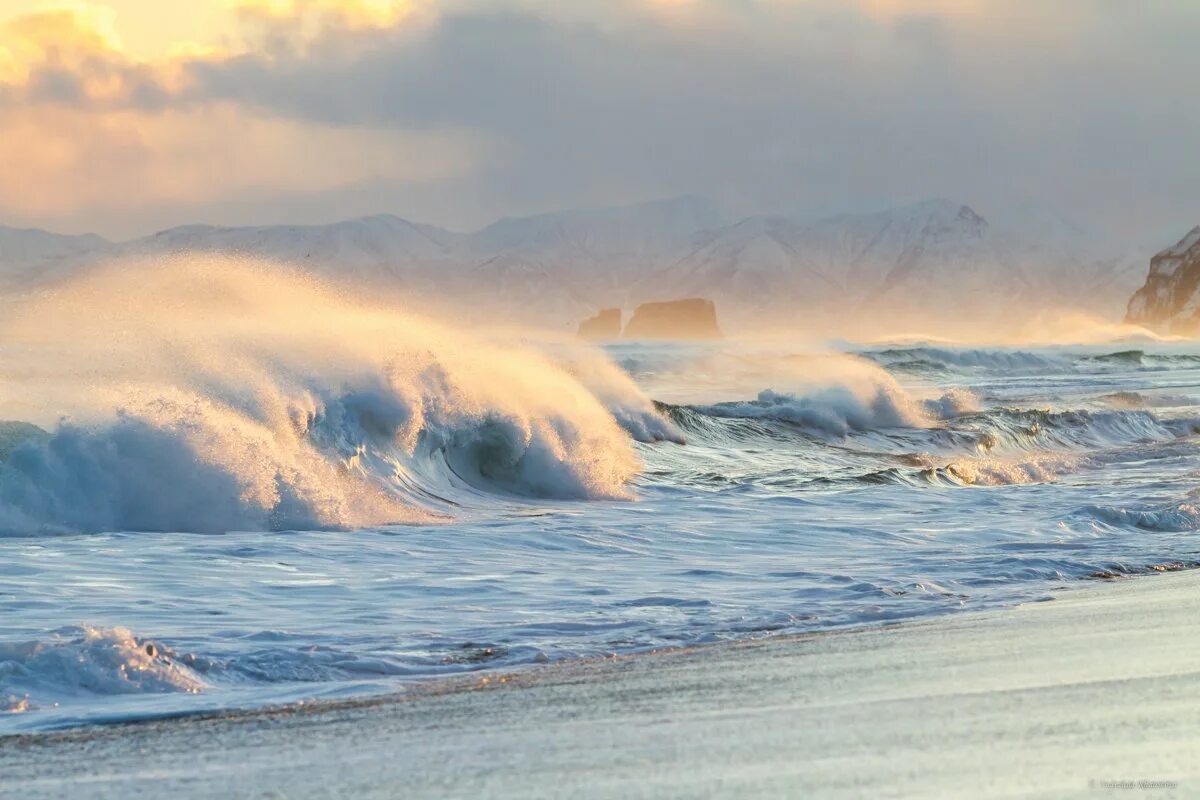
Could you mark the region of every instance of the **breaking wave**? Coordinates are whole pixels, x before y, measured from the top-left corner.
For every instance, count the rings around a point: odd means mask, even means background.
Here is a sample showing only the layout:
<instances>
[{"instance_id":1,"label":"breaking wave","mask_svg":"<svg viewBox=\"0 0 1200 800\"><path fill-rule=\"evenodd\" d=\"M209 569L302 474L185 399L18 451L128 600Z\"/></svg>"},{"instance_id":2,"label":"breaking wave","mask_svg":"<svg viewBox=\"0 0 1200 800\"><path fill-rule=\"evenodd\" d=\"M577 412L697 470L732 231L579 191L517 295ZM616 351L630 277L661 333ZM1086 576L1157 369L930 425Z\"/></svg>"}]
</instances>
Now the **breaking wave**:
<instances>
[{"instance_id":1,"label":"breaking wave","mask_svg":"<svg viewBox=\"0 0 1200 800\"><path fill-rule=\"evenodd\" d=\"M1097 398L1101 403L1110 407L1122 409L1171 408L1186 407L1195 405L1195 399L1189 396L1165 393L1148 394L1132 391L1120 391L1102 395Z\"/></svg>"},{"instance_id":2,"label":"breaking wave","mask_svg":"<svg viewBox=\"0 0 1200 800\"><path fill-rule=\"evenodd\" d=\"M797 478L792 485L838 485L891 483L913 486L999 486L1049 482L1081 469L1136 455L1150 446L1160 453L1164 444L1195 434L1197 419L1164 419L1147 409L1053 411L999 407L981 409L975 394L954 388L938 398L918 401L886 382L868 393L844 384L801 395L763 391L756 399L701 406L660 405L665 415L697 442L718 445L755 440L801 453L812 463L816 477Z\"/></svg>"},{"instance_id":3,"label":"breaking wave","mask_svg":"<svg viewBox=\"0 0 1200 800\"><path fill-rule=\"evenodd\" d=\"M965 390L951 389L938 398L918 401L897 388L882 385L867 393L840 384L803 395L765 390L755 399L694 406L658 405L679 428L702 437L733 433L739 438L750 436L787 436L786 430L768 423L783 423L819 438L843 439L859 434L887 432L905 445L919 442L934 450L968 450L980 453L1021 453L1034 450L1087 451L1148 442L1164 442L1196 432L1197 419L1163 419L1147 408L1060 411L998 407L981 410L977 396Z\"/></svg>"},{"instance_id":4,"label":"breaking wave","mask_svg":"<svg viewBox=\"0 0 1200 800\"><path fill-rule=\"evenodd\" d=\"M575 347L566 365L534 347L481 340L415 316L354 300L285 270L230 261L190 259L168 264L125 265L103 270L31 299L0 324L0 418L23 421L0 424L0 533L23 535L114 530L208 532L297 528L352 528L437 519L484 495L562 499L629 498L628 483L640 467L630 439L680 438L627 377L596 352Z\"/></svg>"},{"instance_id":5,"label":"breaking wave","mask_svg":"<svg viewBox=\"0 0 1200 800\"><path fill-rule=\"evenodd\" d=\"M150 640L137 637L124 627L107 629L85 626L56 630L48 640L0 644L0 712L19 713L38 709L41 704L66 695L110 695L152 693L198 693L209 686L200 674L175 653Z\"/></svg>"},{"instance_id":6,"label":"breaking wave","mask_svg":"<svg viewBox=\"0 0 1200 800\"><path fill-rule=\"evenodd\" d=\"M744 379L767 379L783 384L788 390L782 391L774 387L761 390L754 399L702 404L678 404L668 408L689 408L693 412L707 417L782 422L805 430L815 435L842 439L853 434L887 429L931 427L938 421L979 410L979 398L965 389L950 389L937 398L923 400L904 388L884 369L868 360L846 355L817 355L784 359L743 359L740 365Z\"/></svg>"},{"instance_id":7,"label":"breaking wave","mask_svg":"<svg viewBox=\"0 0 1200 800\"><path fill-rule=\"evenodd\" d=\"M1010 374L1015 373L1035 374L1070 371L1089 373L1117 370L1154 371L1195 368L1200 365L1200 357L1187 354L1157 353L1134 349L1097 354L1043 353L1003 349L965 349L923 346L863 351L862 356L889 369L917 373L928 372L963 371Z\"/></svg>"},{"instance_id":8,"label":"breaking wave","mask_svg":"<svg viewBox=\"0 0 1200 800\"><path fill-rule=\"evenodd\" d=\"M1200 367L1200 356L1183 354L1155 353L1135 349L1082 357L1078 362L1085 367L1102 367L1113 366L1127 368L1135 368L1149 371Z\"/></svg>"},{"instance_id":9,"label":"breaking wave","mask_svg":"<svg viewBox=\"0 0 1200 800\"><path fill-rule=\"evenodd\" d=\"M1058 411L1004 408L996 408L966 420L990 437L984 444L989 451L1012 450L1024 451L1044 449L1093 451L1142 443L1169 441L1192 433L1195 423L1192 419L1165 420L1148 410L1128 410L1096 411L1080 410Z\"/></svg>"},{"instance_id":10,"label":"breaking wave","mask_svg":"<svg viewBox=\"0 0 1200 800\"><path fill-rule=\"evenodd\" d=\"M1194 502L1181 502L1158 507L1142 508L1127 508L1114 506L1094 505L1084 507L1079 513L1106 525L1140 528L1144 530L1163 532L1185 532L1200 529L1200 508Z\"/></svg>"},{"instance_id":11,"label":"breaking wave","mask_svg":"<svg viewBox=\"0 0 1200 800\"><path fill-rule=\"evenodd\" d=\"M1050 482L1078 469L1082 459L1068 454L1043 453L1014 458L966 457L940 464L933 457L914 457L912 461L926 463L918 469L892 467L871 472L856 478L859 482L870 484L895 484L909 486L969 487L974 486L1008 486Z\"/></svg>"},{"instance_id":12,"label":"breaking wave","mask_svg":"<svg viewBox=\"0 0 1200 800\"><path fill-rule=\"evenodd\" d=\"M863 356L887 367L911 368L924 366L938 368L965 368L1001 371L1061 369L1064 363L1052 357L1028 352L991 349L958 349L927 347L895 348L863 352Z\"/></svg>"},{"instance_id":13,"label":"breaking wave","mask_svg":"<svg viewBox=\"0 0 1200 800\"><path fill-rule=\"evenodd\" d=\"M743 418L763 418L781 421L842 438L852 432L891 427L914 427L921 423L913 408L902 398L881 390L866 398L848 387L836 386L816 391L806 396L763 390L755 400L722 403L701 407L696 410L709 416Z\"/></svg>"}]
</instances>

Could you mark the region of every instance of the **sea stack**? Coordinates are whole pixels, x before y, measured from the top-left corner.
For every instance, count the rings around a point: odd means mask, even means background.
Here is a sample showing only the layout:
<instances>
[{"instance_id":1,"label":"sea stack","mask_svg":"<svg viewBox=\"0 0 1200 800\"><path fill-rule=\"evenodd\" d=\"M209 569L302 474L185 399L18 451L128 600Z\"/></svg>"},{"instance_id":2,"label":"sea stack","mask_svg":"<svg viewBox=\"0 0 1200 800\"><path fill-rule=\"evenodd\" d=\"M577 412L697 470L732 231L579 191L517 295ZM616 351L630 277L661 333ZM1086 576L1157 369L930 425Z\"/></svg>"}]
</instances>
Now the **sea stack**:
<instances>
[{"instance_id":1,"label":"sea stack","mask_svg":"<svg viewBox=\"0 0 1200 800\"><path fill-rule=\"evenodd\" d=\"M600 310L596 315L581 322L578 329L578 337L592 341L607 341L619 339L621 335L622 317L622 309L614 308Z\"/></svg>"},{"instance_id":2,"label":"sea stack","mask_svg":"<svg viewBox=\"0 0 1200 800\"><path fill-rule=\"evenodd\" d=\"M1152 257L1146 283L1132 296L1127 309L1126 322L1176 334L1191 334L1200 329L1200 226L1196 226L1175 245Z\"/></svg>"},{"instance_id":3,"label":"sea stack","mask_svg":"<svg viewBox=\"0 0 1200 800\"><path fill-rule=\"evenodd\" d=\"M646 340L650 339L667 340L711 340L723 338L717 323L715 304L702 297L669 301L644 303L638 306L623 333L623 339Z\"/></svg>"}]
</instances>

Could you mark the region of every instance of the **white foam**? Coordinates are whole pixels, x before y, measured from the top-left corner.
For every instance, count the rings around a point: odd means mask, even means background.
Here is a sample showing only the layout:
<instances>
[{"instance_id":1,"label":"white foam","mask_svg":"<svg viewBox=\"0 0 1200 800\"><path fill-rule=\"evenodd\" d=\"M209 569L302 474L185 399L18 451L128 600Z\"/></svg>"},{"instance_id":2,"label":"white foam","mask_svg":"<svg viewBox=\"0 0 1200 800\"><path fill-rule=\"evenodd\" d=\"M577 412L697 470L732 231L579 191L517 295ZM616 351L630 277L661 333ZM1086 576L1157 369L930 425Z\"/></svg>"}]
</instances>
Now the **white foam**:
<instances>
[{"instance_id":1,"label":"white foam","mask_svg":"<svg viewBox=\"0 0 1200 800\"><path fill-rule=\"evenodd\" d=\"M933 347L911 347L913 348L892 349L868 353L869 357L886 365L908 362L925 362L945 367L982 369L1001 371L1061 369L1065 364L1049 356L1029 352L998 349L957 349Z\"/></svg>"},{"instance_id":2,"label":"white foam","mask_svg":"<svg viewBox=\"0 0 1200 800\"><path fill-rule=\"evenodd\" d=\"M1129 508L1113 506L1093 505L1082 509L1084 513L1106 524L1140 528L1147 530L1166 532L1182 532L1200 529L1200 507L1190 502L1183 502L1155 508Z\"/></svg>"},{"instance_id":3,"label":"white foam","mask_svg":"<svg viewBox=\"0 0 1200 800\"><path fill-rule=\"evenodd\" d=\"M580 499L629 497L628 482L640 467L627 431L643 439L669 438L673 430L635 386L594 353L584 381L530 346L483 340L439 324L343 296L284 270L227 260L183 259L171 264L125 264L91 274L30 301L0 324L0 363L13 378L0 378L0 417L40 422L50 435L29 428L0 464L0 533L31 533L114 530L195 531L366 526L429 519L453 508L445 501L458 488L538 497Z\"/></svg>"},{"instance_id":4,"label":"white foam","mask_svg":"<svg viewBox=\"0 0 1200 800\"><path fill-rule=\"evenodd\" d=\"M937 398L925 400L924 405L926 412L936 418L944 420L953 419L967 414L978 413L981 409L981 404L978 395L969 390L961 388L952 388Z\"/></svg>"},{"instance_id":5,"label":"white foam","mask_svg":"<svg viewBox=\"0 0 1200 800\"><path fill-rule=\"evenodd\" d=\"M754 401L720 403L698 409L709 415L749 418L768 418L780 420L834 436L843 437L851 433L893 427L917 427L925 421L907 396L890 392L881 386L865 393L848 386L831 386L803 395L763 390Z\"/></svg>"},{"instance_id":6,"label":"white foam","mask_svg":"<svg viewBox=\"0 0 1200 800\"><path fill-rule=\"evenodd\" d=\"M86 626L59 629L47 640L0 644L0 710L17 714L50 705L65 697L85 695L108 695L175 692L182 693L199 693L207 688L206 682L194 671L179 661L174 653L149 640L139 638L125 628L106 629Z\"/></svg>"}]
</instances>

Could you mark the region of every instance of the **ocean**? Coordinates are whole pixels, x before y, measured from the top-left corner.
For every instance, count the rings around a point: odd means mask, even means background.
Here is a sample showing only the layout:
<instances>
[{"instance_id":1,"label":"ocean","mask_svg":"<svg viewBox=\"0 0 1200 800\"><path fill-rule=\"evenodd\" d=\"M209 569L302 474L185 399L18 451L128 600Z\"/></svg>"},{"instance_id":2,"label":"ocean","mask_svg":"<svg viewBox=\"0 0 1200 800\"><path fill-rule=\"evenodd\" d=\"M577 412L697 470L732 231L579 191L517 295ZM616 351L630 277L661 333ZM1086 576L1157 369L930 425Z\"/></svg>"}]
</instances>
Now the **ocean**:
<instances>
[{"instance_id":1,"label":"ocean","mask_svg":"<svg viewBox=\"0 0 1200 800\"><path fill-rule=\"evenodd\" d=\"M858 342L785 335L695 344L620 343L602 347L524 332L475 331L423 319L419 310L373 307L273 268L210 262L180 271L111 269L26 300L0 324L0 487L0 734L390 692L439 677L712 642L900 622L1037 601L1058 588L1197 563L1200 358L1189 343L1120 336L1098 343L988 346L909 337Z\"/></svg>"}]
</instances>

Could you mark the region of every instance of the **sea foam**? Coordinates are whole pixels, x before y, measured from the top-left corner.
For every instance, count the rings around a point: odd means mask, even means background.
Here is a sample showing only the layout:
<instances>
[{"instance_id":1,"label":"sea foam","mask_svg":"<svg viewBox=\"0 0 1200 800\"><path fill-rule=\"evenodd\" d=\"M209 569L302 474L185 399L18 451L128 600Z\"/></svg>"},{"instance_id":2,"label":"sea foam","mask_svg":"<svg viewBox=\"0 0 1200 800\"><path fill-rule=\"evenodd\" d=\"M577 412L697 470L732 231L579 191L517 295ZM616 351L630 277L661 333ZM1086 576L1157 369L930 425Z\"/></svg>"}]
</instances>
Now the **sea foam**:
<instances>
[{"instance_id":1,"label":"sea foam","mask_svg":"<svg viewBox=\"0 0 1200 800\"><path fill-rule=\"evenodd\" d=\"M6 425L0 440L0 532L18 534L118 530L215 532L234 529L351 528L441 518L480 493L556 499L629 498L628 482L640 467L629 434L646 439L679 438L648 400L596 352L576 348L570 370L535 346L495 341L343 294L281 268L232 260L182 258L169 263L125 263L96 271L27 300L0 324L0 417L23 422Z\"/></svg>"}]
</instances>

